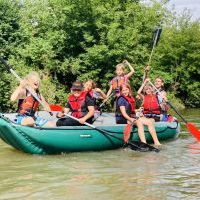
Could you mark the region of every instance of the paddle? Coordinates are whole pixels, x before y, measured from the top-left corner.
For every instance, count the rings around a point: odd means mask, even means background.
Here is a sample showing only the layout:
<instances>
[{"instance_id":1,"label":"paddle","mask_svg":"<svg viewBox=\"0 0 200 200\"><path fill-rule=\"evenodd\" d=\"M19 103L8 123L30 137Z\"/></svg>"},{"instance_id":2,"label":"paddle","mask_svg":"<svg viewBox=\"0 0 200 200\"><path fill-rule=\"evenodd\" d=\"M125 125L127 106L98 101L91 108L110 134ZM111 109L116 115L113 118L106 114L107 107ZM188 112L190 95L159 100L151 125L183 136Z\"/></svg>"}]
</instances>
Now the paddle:
<instances>
[{"instance_id":1,"label":"paddle","mask_svg":"<svg viewBox=\"0 0 200 200\"><path fill-rule=\"evenodd\" d=\"M188 132L190 132L194 138L195 137L199 142L200 140L200 130L198 130L198 129L193 123L189 122L187 122L187 121L176 109L169 101L166 101L163 99L175 112L183 121L185 123L188 130ZM156 91L159 95L160 93L160 92L150 80L149 82Z\"/></svg>"},{"instance_id":2,"label":"paddle","mask_svg":"<svg viewBox=\"0 0 200 200\"><path fill-rule=\"evenodd\" d=\"M113 92L107 97L109 98L105 98L107 99L101 103L99 107L101 109L110 98L111 97L116 93L114 92Z\"/></svg>"},{"instance_id":3,"label":"paddle","mask_svg":"<svg viewBox=\"0 0 200 200\"><path fill-rule=\"evenodd\" d=\"M112 92L105 101L104 101L100 104L101 105L97 107L98 109L96 110L100 112L101 113L96 116L98 117L96 117L91 121L94 122L101 116L102 112L101 110L102 108L109 99L111 97L116 93Z\"/></svg>"},{"instance_id":4,"label":"paddle","mask_svg":"<svg viewBox=\"0 0 200 200\"><path fill-rule=\"evenodd\" d=\"M64 108L60 105L54 104L49 104L49 106L52 112L53 111L60 111L60 113L63 109Z\"/></svg>"},{"instance_id":5,"label":"paddle","mask_svg":"<svg viewBox=\"0 0 200 200\"><path fill-rule=\"evenodd\" d=\"M12 69L11 65L10 65L1 57L0 56L0 61L5 65L7 70L8 70L20 81L22 80L14 70ZM36 93L36 92L27 87L25 87L28 91L29 93L30 91L30 94L44 107L42 108L46 108L46 106L41 100ZM54 114L50 112L48 113L52 116Z\"/></svg>"},{"instance_id":6,"label":"paddle","mask_svg":"<svg viewBox=\"0 0 200 200\"><path fill-rule=\"evenodd\" d=\"M153 37L153 45L149 59L148 64L144 71L143 80L144 81L148 76L149 70L150 72L150 67L149 67L152 57L156 44L157 45L160 38L161 32L162 32L162 28L158 27L154 32Z\"/></svg>"},{"instance_id":7,"label":"paddle","mask_svg":"<svg viewBox=\"0 0 200 200\"><path fill-rule=\"evenodd\" d=\"M159 152L160 150L148 144L142 142L136 141L127 141L127 143L125 143L126 146L133 150L144 152L151 151ZM124 142L124 140L120 138L105 130L98 128L95 126L86 122L84 123L87 127L88 126L96 130L105 135L115 138ZM66 116L77 121L79 121L79 119L70 115L65 113Z\"/></svg>"}]
</instances>

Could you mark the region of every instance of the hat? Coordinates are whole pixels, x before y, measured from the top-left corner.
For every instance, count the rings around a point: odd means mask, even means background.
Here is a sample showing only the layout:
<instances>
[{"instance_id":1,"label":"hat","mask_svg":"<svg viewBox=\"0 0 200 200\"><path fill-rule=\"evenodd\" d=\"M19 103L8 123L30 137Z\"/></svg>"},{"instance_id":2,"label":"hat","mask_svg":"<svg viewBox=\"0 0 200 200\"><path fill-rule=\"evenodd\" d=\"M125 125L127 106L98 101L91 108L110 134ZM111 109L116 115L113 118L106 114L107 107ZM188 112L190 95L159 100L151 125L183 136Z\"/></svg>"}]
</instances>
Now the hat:
<instances>
[{"instance_id":1,"label":"hat","mask_svg":"<svg viewBox=\"0 0 200 200\"><path fill-rule=\"evenodd\" d=\"M83 90L83 86L82 82L78 81L75 81L72 85L71 90L76 91L82 91Z\"/></svg>"}]
</instances>

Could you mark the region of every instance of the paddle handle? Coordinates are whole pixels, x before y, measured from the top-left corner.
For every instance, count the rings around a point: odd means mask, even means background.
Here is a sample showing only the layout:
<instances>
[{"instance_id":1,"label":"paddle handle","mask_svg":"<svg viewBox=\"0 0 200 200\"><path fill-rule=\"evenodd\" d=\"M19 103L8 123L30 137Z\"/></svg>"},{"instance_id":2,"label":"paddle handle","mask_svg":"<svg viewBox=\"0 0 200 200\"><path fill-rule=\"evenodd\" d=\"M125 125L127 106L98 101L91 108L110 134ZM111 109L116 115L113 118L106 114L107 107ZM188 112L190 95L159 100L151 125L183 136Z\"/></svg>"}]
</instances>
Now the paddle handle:
<instances>
[{"instance_id":1,"label":"paddle handle","mask_svg":"<svg viewBox=\"0 0 200 200\"><path fill-rule=\"evenodd\" d=\"M100 109L108 100L108 99L114 95L114 92L112 92L108 97L106 100L107 101L102 102L99 107Z\"/></svg>"},{"instance_id":2,"label":"paddle handle","mask_svg":"<svg viewBox=\"0 0 200 200\"><path fill-rule=\"evenodd\" d=\"M159 35L160 34L162 29L161 28L157 28L157 29L154 41L153 40L153 45L149 59L148 63L148 67L149 66L152 58L155 47L158 41ZM148 76L150 69L150 67L149 70L144 72L143 79L143 83L144 81Z\"/></svg>"},{"instance_id":3,"label":"paddle handle","mask_svg":"<svg viewBox=\"0 0 200 200\"><path fill-rule=\"evenodd\" d=\"M65 117L66 116L79 122L79 119L69 114L65 113ZM89 123L85 122L84 123L85 125L90 127L94 129L95 129L97 128L93 125Z\"/></svg>"},{"instance_id":4,"label":"paddle handle","mask_svg":"<svg viewBox=\"0 0 200 200\"><path fill-rule=\"evenodd\" d=\"M149 58L148 65L150 65L150 64L154 50L157 42L160 30L159 27L156 32L156 34L153 44L152 50Z\"/></svg>"}]
</instances>

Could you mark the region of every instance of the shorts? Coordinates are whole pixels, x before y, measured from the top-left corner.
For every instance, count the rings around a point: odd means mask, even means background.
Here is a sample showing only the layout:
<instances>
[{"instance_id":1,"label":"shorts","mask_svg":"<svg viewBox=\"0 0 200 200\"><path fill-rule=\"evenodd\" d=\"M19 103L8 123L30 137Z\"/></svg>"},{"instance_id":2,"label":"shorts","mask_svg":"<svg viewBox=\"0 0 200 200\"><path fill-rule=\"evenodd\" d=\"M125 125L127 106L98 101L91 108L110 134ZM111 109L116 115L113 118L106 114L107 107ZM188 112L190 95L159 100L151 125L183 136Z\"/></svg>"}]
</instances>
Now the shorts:
<instances>
[{"instance_id":1,"label":"shorts","mask_svg":"<svg viewBox=\"0 0 200 200\"><path fill-rule=\"evenodd\" d=\"M49 121L38 116L36 117L31 117L34 118L35 122L35 125L39 127L41 127L45 125L45 124ZM15 122L16 123L20 125L22 124L22 120L26 118L30 117L32 116L22 115L18 114L14 120Z\"/></svg>"},{"instance_id":2,"label":"shorts","mask_svg":"<svg viewBox=\"0 0 200 200\"><path fill-rule=\"evenodd\" d=\"M75 120L71 118L67 117L66 118L62 118L58 119L58 121L56 123L57 126L84 126L84 124L82 124ZM90 124L94 123L93 122L91 117L90 120L89 118L86 122Z\"/></svg>"}]
</instances>

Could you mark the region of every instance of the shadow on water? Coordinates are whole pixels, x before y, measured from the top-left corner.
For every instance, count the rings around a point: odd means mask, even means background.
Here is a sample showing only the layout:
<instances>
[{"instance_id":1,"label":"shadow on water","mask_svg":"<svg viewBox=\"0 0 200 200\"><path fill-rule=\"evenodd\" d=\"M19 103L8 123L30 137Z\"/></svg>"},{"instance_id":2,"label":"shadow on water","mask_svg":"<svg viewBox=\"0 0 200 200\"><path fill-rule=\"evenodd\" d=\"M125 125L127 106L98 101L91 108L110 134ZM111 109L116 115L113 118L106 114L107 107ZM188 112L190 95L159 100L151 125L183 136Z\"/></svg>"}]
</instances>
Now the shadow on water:
<instances>
[{"instance_id":1,"label":"shadow on water","mask_svg":"<svg viewBox=\"0 0 200 200\"><path fill-rule=\"evenodd\" d=\"M149 152L147 153L135 152L128 149L123 149L99 152L71 153L49 156L39 156L22 153L9 147L1 141L0 144L0 178L1 182L0 187L0 200L13 199L50 199L65 199L69 200L92 199L98 200L145 199L155 200L166 199L200 199L200 175L199 171L200 161L200 144L190 135L182 123L182 131L180 137L176 140L163 143L162 148L160 153ZM200 110L188 110L183 113L186 118L197 124L199 123Z\"/></svg>"}]
</instances>

